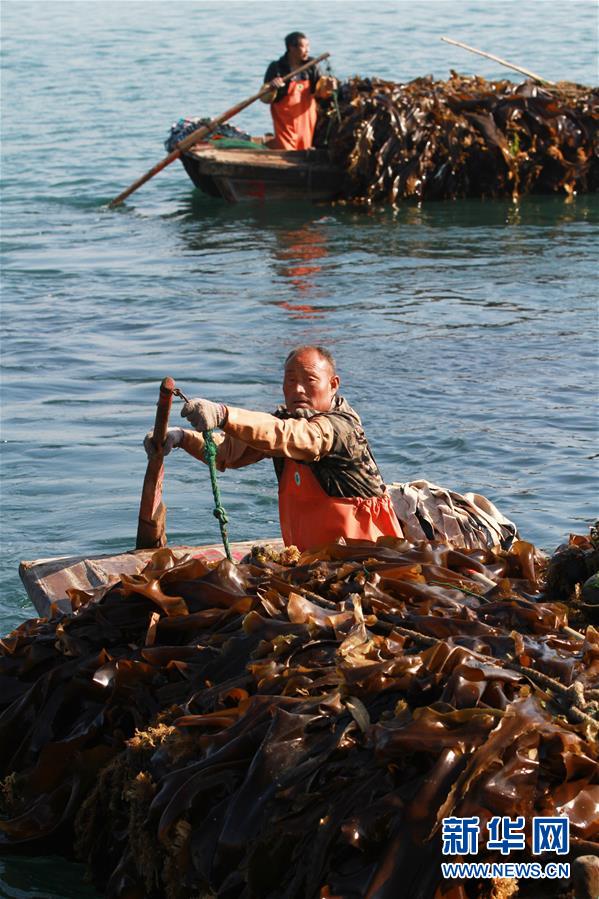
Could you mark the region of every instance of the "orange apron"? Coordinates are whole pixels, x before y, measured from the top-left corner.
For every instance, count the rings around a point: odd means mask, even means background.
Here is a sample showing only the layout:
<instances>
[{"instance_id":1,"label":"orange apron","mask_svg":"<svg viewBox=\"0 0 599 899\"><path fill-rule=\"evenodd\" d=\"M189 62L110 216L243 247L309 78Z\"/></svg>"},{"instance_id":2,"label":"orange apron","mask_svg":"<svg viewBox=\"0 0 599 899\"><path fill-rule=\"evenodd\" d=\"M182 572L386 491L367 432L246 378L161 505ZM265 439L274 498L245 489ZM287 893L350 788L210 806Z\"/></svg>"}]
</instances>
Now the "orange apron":
<instances>
[{"instance_id":1,"label":"orange apron","mask_svg":"<svg viewBox=\"0 0 599 899\"><path fill-rule=\"evenodd\" d=\"M298 463L286 458L279 484L279 513L282 536L286 546L295 545L301 551L334 541L340 537L375 541L381 535L403 537L399 522L394 512L390 496L386 493L380 496L368 498L345 498L328 496L308 465Z\"/></svg>"},{"instance_id":2,"label":"orange apron","mask_svg":"<svg viewBox=\"0 0 599 899\"><path fill-rule=\"evenodd\" d=\"M271 104L271 111L275 132L274 149L292 150L309 149L312 145L313 136L317 118L317 105L310 88L310 80L306 80L289 82L287 95L277 102Z\"/></svg>"}]
</instances>

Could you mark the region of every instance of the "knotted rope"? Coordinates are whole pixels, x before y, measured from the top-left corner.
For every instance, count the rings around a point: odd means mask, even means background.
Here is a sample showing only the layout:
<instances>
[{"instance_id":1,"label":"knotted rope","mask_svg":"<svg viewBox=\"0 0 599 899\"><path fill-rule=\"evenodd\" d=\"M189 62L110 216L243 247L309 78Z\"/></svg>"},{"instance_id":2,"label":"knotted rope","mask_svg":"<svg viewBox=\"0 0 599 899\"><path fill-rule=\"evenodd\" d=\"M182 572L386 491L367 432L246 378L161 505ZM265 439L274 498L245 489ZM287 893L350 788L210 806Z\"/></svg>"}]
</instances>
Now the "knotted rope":
<instances>
[{"instance_id":1,"label":"knotted rope","mask_svg":"<svg viewBox=\"0 0 599 899\"><path fill-rule=\"evenodd\" d=\"M223 545L227 559L232 562L232 557L229 543L227 526L228 518L226 511L223 506L221 500L220 491L217 478L216 459L217 448L213 438L211 430L205 430L203 434L205 445L205 457L209 467L210 477L215 505L213 515L218 519L220 528Z\"/></svg>"},{"instance_id":2,"label":"knotted rope","mask_svg":"<svg viewBox=\"0 0 599 899\"><path fill-rule=\"evenodd\" d=\"M222 541L226 556L229 561L233 561L231 553L227 527L228 521L228 517L225 509L222 505L220 491L217 478L216 459L217 448L212 435L212 430L207 430L203 432L205 448L204 456L209 468L210 477L215 507L212 514L218 519L220 528ZM185 402L190 402L183 392L179 388L175 388L173 393L179 397Z\"/></svg>"}]
</instances>

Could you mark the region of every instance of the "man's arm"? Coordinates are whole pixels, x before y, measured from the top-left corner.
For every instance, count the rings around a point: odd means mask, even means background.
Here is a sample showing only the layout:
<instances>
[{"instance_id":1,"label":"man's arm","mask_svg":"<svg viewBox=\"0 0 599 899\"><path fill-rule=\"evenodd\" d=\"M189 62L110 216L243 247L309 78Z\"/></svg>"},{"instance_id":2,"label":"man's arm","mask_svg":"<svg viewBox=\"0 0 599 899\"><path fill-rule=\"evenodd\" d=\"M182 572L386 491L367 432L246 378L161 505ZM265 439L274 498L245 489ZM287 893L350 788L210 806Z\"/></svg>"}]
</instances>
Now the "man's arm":
<instances>
[{"instance_id":1,"label":"man's arm","mask_svg":"<svg viewBox=\"0 0 599 899\"><path fill-rule=\"evenodd\" d=\"M331 451L334 440L334 429L326 415L316 416L310 419L281 419L269 414L232 407L227 407L227 421L221 426L227 435L268 456L286 457L303 462L314 462Z\"/></svg>"},{"instance_id":2,"label":"man's arm","mask_svg":"<svg viewBox=\"0 0 599 899\"><path fill-rule=\"evenodd\" d=\"M268 67L265 74L263 87L272 86L272 91L259 99L264 103L271 104L279 100L285 95L285 85L280 75L277 62L272 62Z\"/></svg>"},{"instance_id":3,"label":"man's arm","mask_svg":"<svg viewBox=\"0 0 599 899\"><path fill-rule=\"evenodd\" d=\"M260 461L265 458L265 454L233 437L220 433L213 433L213 438L217 447L216 460L216 467L220 472L230 468L240 468ZM183 433L179 446L196 459L206 463L204 438L201 433L186 429L182 429Z\"/></svg>"},{"instance_id":4,"label":"man's arm","mask_svg":"<svg viewBox=\"0 0 599 899\"><path fill-rule=\"evenodd\" d=\"M216 458L216 465L219 471L223 471L228 468L238 468L255 463L265 458L265 454L234 438L221 433L213 433L213 439L217 447ZM205 456L205 444L202 433L178 427L168 429L166 439L160 450L163 456L169 455L173 449L182 448L189 454L200 461L207 463ZM149 458L155 456L158 451L153 439L153 434L151 430L144 439L144 447Z\"/></svg>"},{"instance_id":5,"label":"man's arm","mask_svg":"<svg viewBox=\"0 0 599 899\"><path fill-rule=\"evenodd\" d=\"M227 406L201 398L187 400L180 414L189 421L198 432L217 428L223 430L228 437L233 438L267 456L287 457L306 462L316 461L331 451L335 438L334 427L326 414L315 415L308 419L281 419L273 415Z\"/></svg>"}]
</instances>

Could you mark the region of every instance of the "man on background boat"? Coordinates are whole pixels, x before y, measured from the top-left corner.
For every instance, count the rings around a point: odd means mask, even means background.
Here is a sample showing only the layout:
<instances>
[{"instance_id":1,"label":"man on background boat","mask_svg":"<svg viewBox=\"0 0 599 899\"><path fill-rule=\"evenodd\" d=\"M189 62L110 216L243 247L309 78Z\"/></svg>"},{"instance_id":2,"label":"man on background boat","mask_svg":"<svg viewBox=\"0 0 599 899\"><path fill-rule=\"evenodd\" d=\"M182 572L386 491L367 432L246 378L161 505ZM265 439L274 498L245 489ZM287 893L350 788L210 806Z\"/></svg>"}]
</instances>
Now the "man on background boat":
<instances>
[{"instance_id":1,"label":"man on background boat","mask_svg":"<svg viewBox=\"0 0 599 899\"><path fill-rule=\"evenodd\" d=\"M225 433L213 435L217 446L216 464L219 470L242 467L272 457L278 480L279 515L283 539L287 546L294 545L303 550L330 542L340 537L375 540L382 535L403 536L388 493L367 441L358 415L338 392L340 381L332 354L321 346L303 346L291 351L285 363L283 389L285 404L271 414L246 410L198 398L185 403L181 413L196 429L170 428L163 448L164 456L178 446L201 461L205 461L202 431L220 428ZM145 437L144 445L149 456L156 452L151 433Z\"/></svg>"},{"instance_id":2,"label":"man on background boat","mask_svg":"<svg viewBox=\"0 0 599 899\"><path fill-rule=\"evenodd\" d=\"M336 87L336 80L327 76L322 76L316 64L285 83L282 78L309 61L309 41L302 32L292 32L285 37L286 53L267 67L263 86L272 86L272 92L261 98L265 103L270 103L275 135L270 145L273 149L296 150L311 148L317 119L317 106L316 99L327 99Z\"/></svg>"}]
</instances>

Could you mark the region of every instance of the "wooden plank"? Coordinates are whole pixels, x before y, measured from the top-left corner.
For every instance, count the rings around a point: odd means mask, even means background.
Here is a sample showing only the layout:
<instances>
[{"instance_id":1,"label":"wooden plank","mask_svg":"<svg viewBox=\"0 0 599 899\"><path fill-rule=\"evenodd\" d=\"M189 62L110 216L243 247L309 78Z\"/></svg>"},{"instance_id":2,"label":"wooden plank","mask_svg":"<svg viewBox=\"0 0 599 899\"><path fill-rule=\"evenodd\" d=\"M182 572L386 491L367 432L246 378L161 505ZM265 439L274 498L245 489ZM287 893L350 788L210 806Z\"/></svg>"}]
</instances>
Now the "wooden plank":
<instances>
[{"instance_id":1,"label":"wooden plank","mask_svg":"<svg viewBox=\"0 0 599 899\"><path fill-rule=\"evenodd\" d=\"M235 148L219 149L211 146L199 145L187 151L186 155L191 156L201 162L207 161L216 162L227 165L255 166L259 168L290 169L317 166L332 169L336 169L331 164L326 151L317 150L311 151L263 151L243 150Z\"/></svg>"},{"instance_id":2,"label":"wooden plank","mask_svg":"<svg viewBox=\"0 0 599 899\"><path fill-rule=\"evenodd\" d=\"M220 174L234 172L259 173L261 177L266 173L279 173L288 177L292 174L310 171L307 163L297 163L278 160L272 163L265 161L258 161L254 158L246 160L232 157L223 159L221 155L217 156L207 154L194 157L201 172L210 173L216 172Z\"/></svg>"},{"instance_id":3,"label":"wooden plank","mask_svg":"<svg viewBox=\"0 0 599 899\"><path fill-rule=\"evenodd\" d=\"M278 168L243 165L232 163L224 164L218 160L204 159L198 162L198 168L201 174L216 177L223 177L241 180L267 180L277 182L296 183L307 182L310 176L310 171L308 167Z\"/></svg>"}]
</instances>

